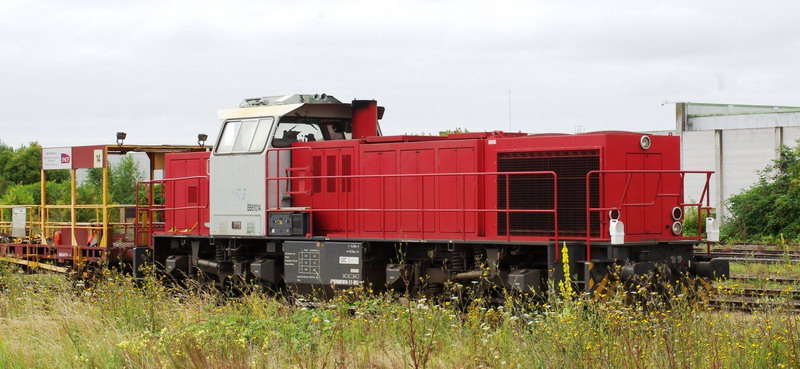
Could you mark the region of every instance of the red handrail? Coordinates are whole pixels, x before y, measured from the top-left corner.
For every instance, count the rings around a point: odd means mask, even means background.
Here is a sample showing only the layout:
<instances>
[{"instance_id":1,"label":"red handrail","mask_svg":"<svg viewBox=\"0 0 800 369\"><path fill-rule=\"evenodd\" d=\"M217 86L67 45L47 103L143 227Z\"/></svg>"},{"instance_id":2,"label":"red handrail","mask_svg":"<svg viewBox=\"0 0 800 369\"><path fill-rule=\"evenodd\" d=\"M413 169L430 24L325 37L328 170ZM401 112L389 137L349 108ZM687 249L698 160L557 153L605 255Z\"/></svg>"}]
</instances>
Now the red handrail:
<instances>
[{"instance_id":1,"label":"red handrail","mask_svg":"<svg viewBox=\"0 0 800 369\"><path fill-rule=\"evenodd\" d=\"M386 189L386 178L461 177L462 186L466 181L467 176L475 177L486 176L506 176L506 205L504 209L469 208L464 207L444 209L438 208L386 208L385 196L381 196L381 208L377 209L365 208L339 208L331 209L314 207L312 202L308 209L290 208L294 211L312 213L309 231L313 235L313 213L326 212L344 212L348 223L350 212L375 212L382 213L381 219L383 238L386 236L385 213L415 212L421 215L428 213L446 213L450 212L473 213L504 213L506 217L506 240L511 242L510 213L552 213L554 218L554 232L552 238L557 250L558 241L562 238L559 234L558 221L558 177L554 171L523 171L521 172L473 172L451 173L423 173L389 174L340 175L328 176L302 176L302 180L345 179L359 180L368 179L380 179L382 189ZM543 209L510 209L510 178L517 175L542 175L553 176L553 208ZM280 188L280 181L298 180L298 177L286 176L272 177L268 171L267 183L274 181L279 184L275 187ZM267 207L267 213L272 212L285 211L276 200L276 207ZM466 240L466 219L462 219L461 239ZM349 229L346 222L345 234L349 235ZM555 252L556 260L559 252ZM424 236L424 226L421 232ZM312 196L309 201L314 201ZM466 205L466 200L461 202ZM436 198L432 203L436 204ZM468 195L465 190L464 196Z\"/></svg>"},{"instance_id":2,"label":"red handrail","mask_svg":"<svg viewBox=\"0 0 800 369\"><path fill-rule=\"evenodd\" d=\"M655 205L657 197L677 197L679 207L698 206L698 236L690 239L702 240L701 229L702 210L710 211L710 198L708 194L710 178L714 171L664 170L592 170L587 173L585 181L586 207L586 260L591 261L591 240L605 241L611 238L603 236L602 222L599 222L600 229L597 238L591 238L591 213L597 211L599 215L602 211L621 211L623 207L643 207ZM619 203L615 206L609 206L591 207L591 178L595 173L598 177L598 194L603 194L603 175L626 174L626 184ZM634 174L659 174L658 181L653 201L641 203L626 203L629 185ZM706 174L706 180L698 203L684 203L684 183L686 174ZM680 176L679 194L666 193L662 193L662 179L664 174L676 174ZM705 198L706 206L702 206Z\"/></svg>"},{"instance_id":3,"label":"red handrail","mask_svg":"<svg viewBox=\"0 0 800 369\"><path fill-rule=\"evenodd\" d=\"M202 210L209 208L209 201L205 201L205 205L201 205L199 200L197 206L167 207L163 204L156 204L154 191L155 185L160 184L164 195L166 198L166 186L170 183L178 181L196 179L200 181L205 181L208 188L208 175L200 175L196 176L191 176L161 179L156 179L148 181L141 181L137 182L135 201L136 208L135 231L135 235L136 243L140 243L141 233L144 227L140 224L139 215L141 211L146 211L148 215L147 224L148 245L152 246L152 237L155 231L154 226L154 214L161 212L166 217L168 211L174 220L176 210L184 210L195 209L199 227L202 220ZM142 208L139 197L139 192L140 186L146 186L148 191L148 199L147 207Z\"/></svg>"}]
</instances>

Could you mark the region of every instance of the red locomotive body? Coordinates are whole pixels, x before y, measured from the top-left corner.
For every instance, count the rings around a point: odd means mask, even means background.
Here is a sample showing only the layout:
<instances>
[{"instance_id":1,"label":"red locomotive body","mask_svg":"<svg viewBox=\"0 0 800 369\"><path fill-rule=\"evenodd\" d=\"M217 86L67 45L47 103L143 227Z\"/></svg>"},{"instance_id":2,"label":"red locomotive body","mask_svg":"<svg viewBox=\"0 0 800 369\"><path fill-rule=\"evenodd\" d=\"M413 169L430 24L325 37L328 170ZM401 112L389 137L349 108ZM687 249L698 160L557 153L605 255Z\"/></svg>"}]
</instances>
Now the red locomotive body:
<instances>
[{"instance_id":1,"label":"red locomotive body","mask_svg":"<svg viewBox=\"0 0 800 369\"><path fill-rule=\"evenodd\" d=\"M151 228L153 262L177 278L203 273L225 283L234 277L276 288L287 286L305 290L369 284L376 288L407 288L424 293L438 294L446 282L481 281L516 290L541 292L549 279L563 279L561 248L566 247L573 279L595 294L598 278L608 278L608 272L615 263L623 268L623 278L651 272L663 264L672 277L688 273L709 277L727 274L726 262L695 259L692 248L703 237L683 237L683 209L694 206L700 214L708 213L708 172L681 172L679 137L612 131L580 134L460 133L443 137L421 136L380 136L377 121L384 112L374 101L357 101L346 105L326 95L291 95L245 100L243 108L222 112L223 128L213 153L167 155L164 205L146 210L163 214L164 229ZM699 175L707 180L702 194L684 194L684 178Z\"/></svg>"},{"instance_id":2,"label":"red locomotive body","mask_svg":"<svg viewBox=\"0 0 800 369\"><path fill-rule=\"evenodd\" d=\"M294 179L293 208L305 208L313 214L311 235L335 238L373 238L403 240L539 241L546 242L556 239L587 239L587 231L594 239L607 240L603 231L608 228L609 213L597 210L587 214L587 187L590 191L589 202L592 208L613 208L620 211L620 219L626 226L626 240L634 241L684 239L671 231L673 220L671 209L683 205L678 136L645 136L652 142L646 151L640 144L642 135L629 132L599 132L576 135L551 134L507 137L489 134L451 135L447 137L382 137L378 139L295 143L294 148L306 147L311 150L295 150L292 159L292 168L310 168L310 179ZM622 173L605 173L601 171L626 171ZM591 223L587 229L587 215Z\"/></svg>"}]
</instances>

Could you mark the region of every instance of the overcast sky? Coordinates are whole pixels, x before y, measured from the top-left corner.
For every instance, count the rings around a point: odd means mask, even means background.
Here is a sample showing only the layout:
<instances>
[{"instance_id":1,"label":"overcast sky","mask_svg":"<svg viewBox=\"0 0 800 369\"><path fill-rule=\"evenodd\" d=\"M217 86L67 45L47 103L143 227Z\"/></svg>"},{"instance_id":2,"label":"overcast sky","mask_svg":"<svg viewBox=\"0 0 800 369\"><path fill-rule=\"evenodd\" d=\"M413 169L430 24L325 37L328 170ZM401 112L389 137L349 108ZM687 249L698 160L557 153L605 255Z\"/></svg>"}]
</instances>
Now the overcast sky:
<instances>
[{"instance_id":1,"label":"overcast sky","mask_svg":"<svg viewBox=\"0 0 800 369\"><path fill-rule=\"evenodd\" d=\"M13 147L35 140L47 147L113 143L115 131L127 131L129 144L194 144L198 131L217 137L217 109L236 107L243 98L298 93L328 93L342 100L375 99L387 109L382 125L386 134L431 132L457 127L479 131L511 129L529 132L572 132L580 124L586 131L611 129L650 130L674 128L674 105L661 106L663 101L684 101L800 106L800 2L793 1L569 1L310 1L131 1L0 1L0 140Z\"/></svg>"}]
</instances>

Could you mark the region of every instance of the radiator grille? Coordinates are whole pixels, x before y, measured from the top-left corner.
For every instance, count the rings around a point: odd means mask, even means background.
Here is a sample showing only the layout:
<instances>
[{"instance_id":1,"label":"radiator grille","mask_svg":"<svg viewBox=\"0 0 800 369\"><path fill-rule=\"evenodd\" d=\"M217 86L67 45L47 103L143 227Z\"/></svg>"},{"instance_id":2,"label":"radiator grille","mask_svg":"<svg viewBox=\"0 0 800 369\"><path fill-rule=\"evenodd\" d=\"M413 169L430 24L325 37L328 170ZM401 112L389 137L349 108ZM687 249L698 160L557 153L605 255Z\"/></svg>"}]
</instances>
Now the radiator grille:
<instances>
[{"instance_id":1,"label":"radiator grille","mask_svg":"<svg viewBox=\"0 0 800 369\"><path fill-rule=\"evenodd\" d=\"M498 153L498 172L551 171L556 172L558 179L558 212L559 236L577 236L582 237L586 235L586 174L590 171L599 169L600 162L598 150L568 150L560 151L522 152ZM508 178L508 194L506 194L506 177L499 174L497 184L498 210L506 209L507 196L510 210L526 209L535 209L544 210L553 208L554 187L552 175L533 175L511 174ZM507 228L512 236L554 236L554 216L550 213L510 213L508 225L506 213L499 212L497 216L498 235L507 236ZM590 202L592 207L597 207L599 203L599 181L595 175L590 182ZM593 213L590 218L592 236L599 236L599 214Z\"/></svg>"}]
</instances>

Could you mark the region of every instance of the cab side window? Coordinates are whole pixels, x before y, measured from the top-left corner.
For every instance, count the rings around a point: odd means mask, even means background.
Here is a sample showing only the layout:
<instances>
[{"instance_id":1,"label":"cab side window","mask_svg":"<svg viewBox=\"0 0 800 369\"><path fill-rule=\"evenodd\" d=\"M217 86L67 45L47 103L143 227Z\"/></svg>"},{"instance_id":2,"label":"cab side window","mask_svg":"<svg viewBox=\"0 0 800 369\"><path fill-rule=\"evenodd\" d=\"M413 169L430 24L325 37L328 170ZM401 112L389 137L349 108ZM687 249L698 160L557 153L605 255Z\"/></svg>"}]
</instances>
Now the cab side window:
<instances>
[{"instance_id":1,"label":"cab side window","mask_svg":"<svg viewBox=\"0 0 800 369\"><path fill-rule=\"evenodd\" d=\"M273 141L273 147L290 147L292 142L305 142L322 141L327 139L326 135L323 133L323 129L318 125L314 123L286 122L279 122Z\"/></svg>"}]
</instances>

